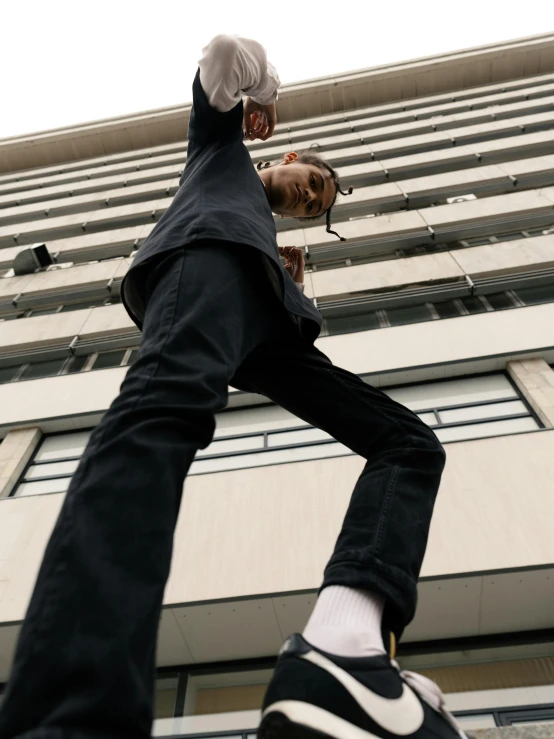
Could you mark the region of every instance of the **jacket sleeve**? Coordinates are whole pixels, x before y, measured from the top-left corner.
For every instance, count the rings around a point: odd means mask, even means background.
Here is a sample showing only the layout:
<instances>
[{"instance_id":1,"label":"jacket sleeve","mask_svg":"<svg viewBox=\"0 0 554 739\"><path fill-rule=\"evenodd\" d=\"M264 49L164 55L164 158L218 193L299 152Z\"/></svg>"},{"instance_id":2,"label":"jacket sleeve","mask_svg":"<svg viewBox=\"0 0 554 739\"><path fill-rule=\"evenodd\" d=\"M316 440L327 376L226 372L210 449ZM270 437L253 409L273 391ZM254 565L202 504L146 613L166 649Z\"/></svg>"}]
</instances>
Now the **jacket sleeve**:
<instances>
[{"instance_id":1,"label":"jacket sleeve","mask_svg":"<svg viewBox=\"0 0 554 739\"><path fill-rule=\"evenodd\" d=\"M193 85L193 102L189 124L189 141L203 146L218 140L243 137L243 110L242 95L248 95L261 104L268 104L277 99L277 90L280 83L278 76L273 67L268 63L264 48L256 41L229 36L216 36L203 50L203 55Z\"/></svg>"},{"instance_id":2,"label":"jacket sleeve","mask_svg":"<svg viewBox=\"0 0 554 739\"><path fill-rule=\"evenodd\" d=\"M203 50L203 56L199 63L201 85L211 107L220 112L227 112L240 102L242 94L250 96L254 101L265 106L277 100L277 90L281 82L274 67L268 63L265 50L261 44L253 40L234 36L218 35Z\"/></svg>"}]
</instances>

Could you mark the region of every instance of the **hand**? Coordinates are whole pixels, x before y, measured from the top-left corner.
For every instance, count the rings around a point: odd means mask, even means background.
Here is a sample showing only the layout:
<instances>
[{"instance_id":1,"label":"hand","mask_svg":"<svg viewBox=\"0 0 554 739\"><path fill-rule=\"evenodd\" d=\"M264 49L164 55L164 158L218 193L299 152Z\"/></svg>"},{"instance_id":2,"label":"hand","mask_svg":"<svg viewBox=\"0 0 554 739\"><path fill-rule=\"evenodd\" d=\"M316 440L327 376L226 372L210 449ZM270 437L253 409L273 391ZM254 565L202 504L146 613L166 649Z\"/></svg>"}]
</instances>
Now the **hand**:
<instances>
[{"instance_id":1,"label":"hand","mask_svg":"<svg viewBox=\"0 0 554 739\"><path fill-rule=\"evenodd\" d=\"M278 247L279 253L281 256L285 257L287 261L284 267L295 282L302 283L304 282L304 254L302 249L297 247Z\"/></svg>"},{"instance_id":2,"label":"hand","mask_svg":"<svg viewBox=\"0 0 554 739\"><path fill-rule=\"evenodd\" d=\"M245 131L246 138L252 141L258 138L264 141L270 138L273 134L276 123L276 106L274 102L269 105L261 105L255 102L248 96L244 102L244 112L243 127Z\"/></svg>"}]
</instances>

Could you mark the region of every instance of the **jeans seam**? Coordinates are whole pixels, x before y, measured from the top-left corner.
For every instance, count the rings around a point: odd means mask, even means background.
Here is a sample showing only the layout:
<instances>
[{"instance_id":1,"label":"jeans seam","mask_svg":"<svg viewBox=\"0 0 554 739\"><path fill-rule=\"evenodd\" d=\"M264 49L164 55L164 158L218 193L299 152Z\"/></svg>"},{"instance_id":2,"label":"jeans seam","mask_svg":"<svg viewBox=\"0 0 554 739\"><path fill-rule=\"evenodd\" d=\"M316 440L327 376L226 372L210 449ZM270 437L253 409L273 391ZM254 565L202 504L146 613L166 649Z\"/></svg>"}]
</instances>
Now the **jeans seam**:
<instances>
[{"instance_id":1,"label":"jeans seam","mask_svg":"<svg viewBox=\"0 0 554 739\"><path fill-rule=\"evenodd\" d=\"M56 559L56 564L50 574L50 587L48 595L44 594L43 599L47 606L51 605L52 601L59 597L60 589L55 587L56 583L61 583L61 577L55 575L61 573L65 567L65 561L60 555L64 552L67 547L73 511L75 496L66 499L67 503L62 524L63 528L60 529L60 541L59 548ZM52 623L47 617L43 617L36 625L36 639L38 640L43 636L45 627L49 627ZM132 408L134 409L157 371L159 367L159 355L152 374L148 376L145 384L135 401ZM157 355L161 354L167 342L169 334L174 322L176 311L176 299L173 307L173 311L162 346ZM96 442L95 446L101 443L106 432L106 425L99 438ZM90 463L90 454L86 459L82 474L84 474ZM183 260L179 271L178 285L179 284L183 266Z\"/></svg>"},{"instance_id":2,"label":"jeans seam","mask_svg":"<svg viewBox=\"0 0 554 739\"><path fill-rule=\"evenodd\" d=\"M390 512L395 492L395 488L396 482L400 468L399 465L394 465L385 493L378 519L373 544L373 551L377 556L384 541L386 528L388 521L387 517Z\"/></svg>"}]
</instances>

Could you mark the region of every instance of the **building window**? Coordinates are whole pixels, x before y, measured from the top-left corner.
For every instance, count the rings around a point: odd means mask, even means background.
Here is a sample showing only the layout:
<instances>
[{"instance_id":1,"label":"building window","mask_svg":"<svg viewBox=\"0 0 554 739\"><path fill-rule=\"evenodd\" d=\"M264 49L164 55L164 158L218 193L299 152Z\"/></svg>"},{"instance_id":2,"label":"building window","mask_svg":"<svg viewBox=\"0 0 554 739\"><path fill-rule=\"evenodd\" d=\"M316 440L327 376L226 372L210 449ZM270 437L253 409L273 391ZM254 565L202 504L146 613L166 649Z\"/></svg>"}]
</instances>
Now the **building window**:
<instances>
[{"instance_id":1,"label":"building window","mask_svg":"<svg viewBox=\"0 0 554 739\"><path fill-rule=\"evenodd\" d=\"M162 719L171 718L176 715L176 703L178 691L179 672L173 671L171 672L164 672L157 675L155 684L154 705L154 715L156 719Z\"/></svg>"},{"instance_id":2,"label":"building window","mask_svg":"<svg viewBox=\"0 0 554 739\"><path fill-rule=\"evenodd\" d=\"M23 496L66 492L90 437L92 430L87 430L46 436L42 441L13 494L17 496Z\"/></svg>"},{"instance_id":3,"label":"building window","mask_svg":"<svg viewBox=\"0 0 554 739\"><path fill-rule=\"evenodd\" d=\"M35 379L75 373L85 371L110 368L131 365L138 356L138 349L132 347L131 349L113 350L102 352L98 352L72 357L62 357L57 359L44 361L31 361L23 363L19 362L7 367L0 367L0 384L24 380Z\"/></svg>"},{"instance_id":4,"label":"building window","mask_svg":"<svg viewBox=\"0 0 554 739\"><path fill-rule=\"evenodd\" d=\"M41 308L32 308L25 310L17 310L4 313L0 313L0 322L2 321L46 315L105 306L113 305L121 303L121 296L117 293L110 294L110 296L78 302L66 302L62 304Z\"/></svg>"},{"instance_id":5,"label":"building window","mask_svg":"<svg viewBox=\"0 0 554 739\"><path fill-rule=\"evenodd\" d=\"M432 429L443 443L534 431L540 428L540 424L505 374L498 373L471 377L465 377L386 389L385 393L394 400L409 408ZM189 475L202 474L351 455L355 453L325 432L302 421L278 406L265 406L245 409L231 410L218 415L214 439L208 447L198 451L189 470ZM90 430L46 436L13 494L17 496L65 492L88 440Z\"/></svg>"},{"instance_id":6,"label":"building window","mask_svg":"<svg viewBox=\"0 0 554 739\"><path fill-rule=\"evenodd\" d=\"M554 302L554 284L506 291L484 295L476 295L436 302L428 302L395 308L377 310L334 317L330 315L324 319L322 335L335 335L390 327L441 319L445 319L546 303Z\"/></svg>"}]
</instances>

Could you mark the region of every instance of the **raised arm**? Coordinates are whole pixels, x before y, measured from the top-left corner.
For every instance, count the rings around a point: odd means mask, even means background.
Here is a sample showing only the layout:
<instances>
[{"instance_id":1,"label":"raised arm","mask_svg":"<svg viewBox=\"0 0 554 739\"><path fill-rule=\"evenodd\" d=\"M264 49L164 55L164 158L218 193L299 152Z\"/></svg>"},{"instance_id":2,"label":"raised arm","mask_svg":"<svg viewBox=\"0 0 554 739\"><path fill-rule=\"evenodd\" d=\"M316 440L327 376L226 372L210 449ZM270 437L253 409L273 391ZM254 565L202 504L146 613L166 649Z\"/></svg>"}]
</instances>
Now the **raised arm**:
<instances>
[{"instance_id":1,"label":"raised arm","mask_svg":"<svg viewBox=\"0 0 554 739\"><path fill-rule=\"evenodd\" d=\"M199 63L201 84L211 106L220 112L227 112L240 102L242 95L248 96L261 105L269 105L277 100L277 90L281 82L275 69L267 60L266 52L262 45L256 41L235 36L217 35L203 50L203 56Z\"/></svg>"}]
</instances>

